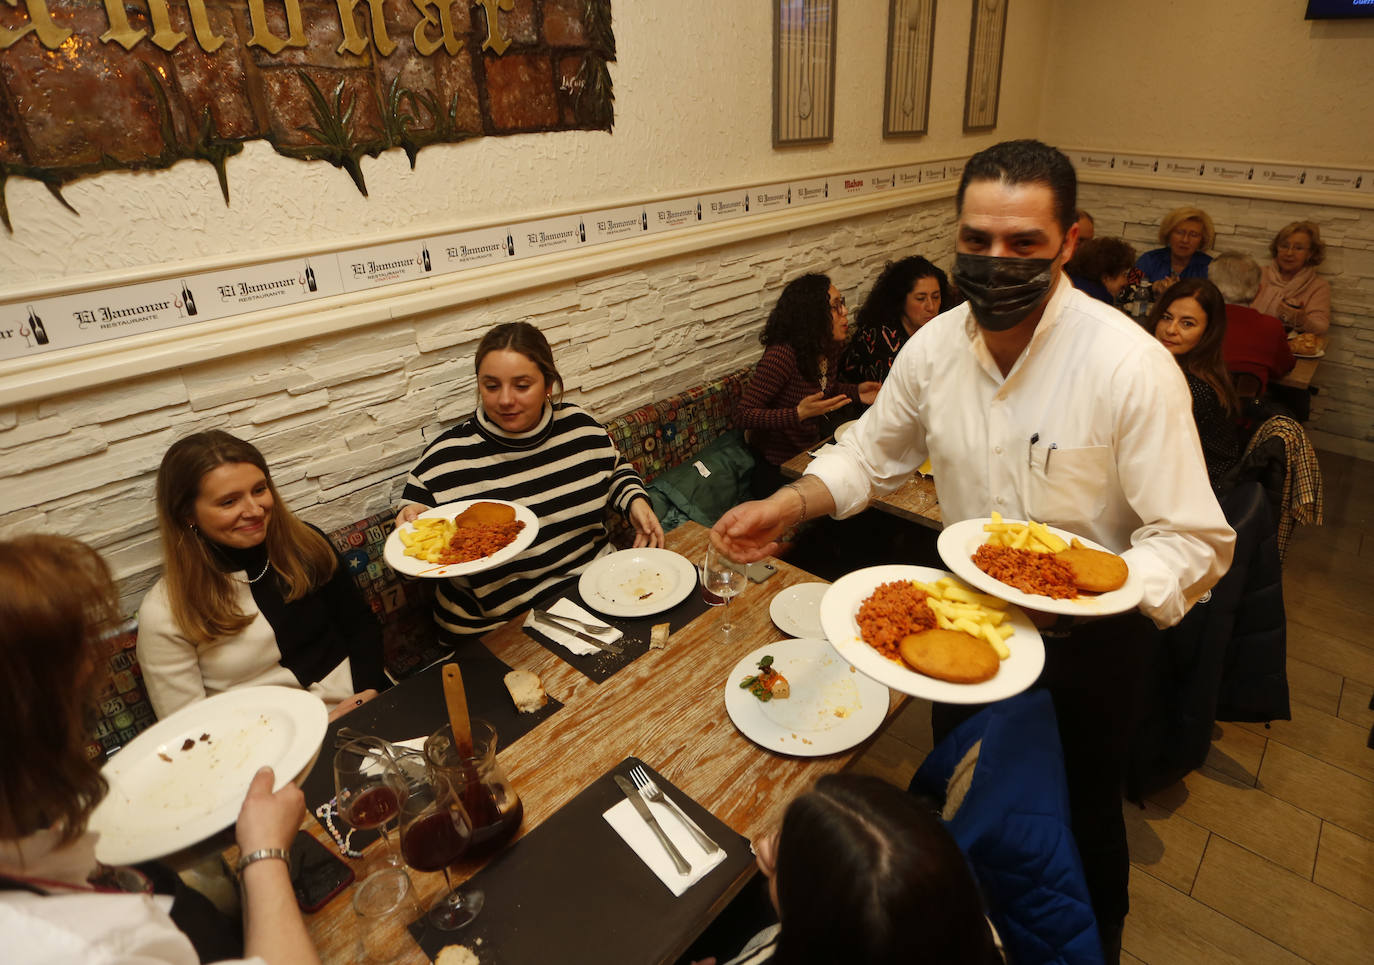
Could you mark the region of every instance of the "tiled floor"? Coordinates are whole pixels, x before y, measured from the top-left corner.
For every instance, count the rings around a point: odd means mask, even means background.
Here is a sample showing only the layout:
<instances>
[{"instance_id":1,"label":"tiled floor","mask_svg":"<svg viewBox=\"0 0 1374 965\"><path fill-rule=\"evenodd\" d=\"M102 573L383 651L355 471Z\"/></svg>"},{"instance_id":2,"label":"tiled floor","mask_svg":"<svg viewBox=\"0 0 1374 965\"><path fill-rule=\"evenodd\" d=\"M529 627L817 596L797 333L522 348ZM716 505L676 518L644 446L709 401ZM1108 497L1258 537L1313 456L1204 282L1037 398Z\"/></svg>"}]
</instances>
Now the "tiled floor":
<instances>
[{"instance_id":1,"label":"tiled floor","mask_svg":"<svg viewBox=\"0 0 1374 965\"><path fill-rule=\"evenodd\" d=\"M1123 962L1150 965L1210 965L1214 963L1374 963L1374 752L1366 744L1374 718L1369 702L1374 694L1374 463L1321 452L1325 491L1325 526L1298 527L1285 562L1284 590L1288 621L1288 669L1293 719L1271 725L1218 724L1207 765L1151 798L1144 809L1124 804L1132 854L1131 913L1125 925ZM904 787L931 746L928 703L914 699L855 766Z\"/></svg>"}]
</instances>

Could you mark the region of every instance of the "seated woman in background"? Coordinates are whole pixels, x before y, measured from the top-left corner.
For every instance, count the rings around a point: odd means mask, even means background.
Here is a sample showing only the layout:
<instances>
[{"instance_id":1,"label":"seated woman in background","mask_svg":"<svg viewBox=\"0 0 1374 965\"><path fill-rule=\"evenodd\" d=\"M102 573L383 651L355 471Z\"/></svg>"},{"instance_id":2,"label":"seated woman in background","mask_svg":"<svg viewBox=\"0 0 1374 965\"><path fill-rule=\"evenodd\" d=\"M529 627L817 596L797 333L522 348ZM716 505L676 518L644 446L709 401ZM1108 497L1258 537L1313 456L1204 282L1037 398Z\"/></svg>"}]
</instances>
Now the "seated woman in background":
<instances>
[{"instance_id":1,"label":"seated woman in background","mask_svg":"<svg viewBox=\"0 0 1374 965\"><path fill-rule=\"evenodd\" d=\"M1208 269L1208 276L1224 298L1227 323L1223 347L1223 360L1230 373L1247 373L1257 380L1257 395L1263 395L1271 379L1278 380L1292 370L1296 363L1280 319L1248 306L1259 290L1261 273L1259 266L1250 256L1236 252L1225 252L1215 257Z\"/></svg>"},{"instance_id":2,"label":"seated woman in background","mask_svg":"<svg viewBox=\"0 0 1374 965\"><path fill-rule=\"evenodd\" d=\"M99 639L117 620L118 597L103 559L86 545L63 537L31 535L0 543L0 660L0 732L8 735L5 766L0 769L0 930L7 940L7 962L128 962L196 965L200 960L190 940L172 921L178 913L166 896L124 891L96 877L106 871L95 860L95 836L86 830L88 819L108 790L98 762L88 759L86 719L105 685ZM241 869L245 920L244 948L254 963L319 963L296 904L286 860L253 860ZM273 794L271 769L263 768L250 784L234 830L242 855L290 847L304 815L303 795L292 783Z\"/></svg>"},{"instance_id":3,"label":"seated woman in background","mask_svg":"<svg viewBox=\"0 0 1374 965\"><path fill-rule=\"evenodd\" d=\"M857 315L857 324L852 337L841 354L838 371L840 380L854 383L885 380L897 353L909 337L949 305L949 287L945 274L922 256L911 256L886 264Z\"/></svg>"},{"instance_id":4,"label":"seated woman in background","mask_svg":"<svg viewBox=\"0 0 1374 965\"><path fill-rule=\"evenodd\" d=\"M1226 307L1221 292L1207 279L1188 279L1172 285L1156 303L1146 326L1175 358L1185 374L1193 399L1193 412L1212 488L1217 490L1226 474L1240 459L1240 445L1234 421L1239 412L1239 404L1221 354L1226 332Z\"/></svg>"},{"instance_id":5,"label":"seated woman in background","mask_svg":"<svg viewBox=\"0 0 1374 965\"><path fill-rule=\"evenodd\" d=\"M1286 327L1323 335L1329 329L1331 300L1329 283L1317 274L1316 268L1324 260L1325 246L1321 239L1319 227L1312 221L1292 222L1280 230L1269 247L1273 261L1262 269L1259 290L1249 305L1258 311L1278 317Z\"/></svg>"},{"instance_id":6,"label":"seated woman in background","mask_svg":"<svg viewBox=\"0 0 1374 965\"><path fill-rule=\"evenodd\" d=\"M885 965L898 962L914 965L995 965L1002 962L976 883L962 852L938 818L911 795L875 777L839 774L821 777L812 790L797 797L785 811L780 832L753 843L759 867L766 880L779 923L759 933L729 965L771 962L780 965Z\"/></svg>"},{"instance_id":7,"label":"seated woman in background","mask_svg":"<svg viewBox=\"0 0 1374 965\"><path fill-rule=\"evenodd\" d=\"M323 533L296 518L279 497L262 454L254 446L223 431L211 430L180 439L165 453L157 474L156 503L164 560L163 575L145 597L139 612L137 651L151 703L161 718L196 700L238 687L273 685L306 689L323 699L335 717L352 710L388 684L383 668L380 625L362 600L355 584Z\"/></svg>"},{"instance_id":8,"label":"seated woman in background","mask_svg":"<svg viewBox=\"0 0 1374 965\"><path fill-rule=\"evenodd\" d=\"M1180 279L1205 278L1211 257L1204 252L1214 245L1215 231L1210 217L1201 209L1194 207L1179 207L1168 213L1161 224L1158 236L1163 247L1147 251L1137 260L1137 266L1151 284L1155 298Z\"/></svg>"},{"instance_id":9,"label":"seated woman in background","mask_svg":"<svg viewBox=\"0 0 1374 965\"><path fill-rule=\"evenodd\" d=\"M1105 237L1080 240L1073 256L1065 265L1065 270L1075 287L1093 297L1110 305L1115 305L1117 297L1125 286L1130 271L1136 260L1135 249L1121 238Z\"/></svg>"},{"instance_id":10,"label":"seated woman in background","mask_svg":"<svg viewBox=\"0 0 1374 965\"><path fill-rule=\"evenodd\" d=\"M751 443L759 455L753 482L754 493L773 493L783 482L780 466L793 456L820 441L823 434L822 417L856 401L871 405L881 385L876 379L855 384L837 380L838 360L847 335L848 319L845 300L826 275L811 272L787 283L758 338L766 348L737 404L735 419L737 427L750 431Z\"/></svg>"},{"instance_id":11,"label":"seated woman in background","mask_svg":"<svg viewBox=\"0 0 1374 965\"><path fill-rule=\"evenodd\" d=\"M500 324L486 333L478 344L475 361L480 403L471 416L442 433L426 449L406 480L397 525L410 521L426 509L455 501L488 498L520 503L539 517L536 542L510 562L474 575L439 581L433 610L441 640L453 647L495 628L564 581L581 573L598 557L612 551L605 525L606 508L614 507L635 527L635 546L663 546L663 532L638 473L621 456L602 425L576 404L553 400L564 388L544 334L526 322Z\"/></svg>"}]
</instances>

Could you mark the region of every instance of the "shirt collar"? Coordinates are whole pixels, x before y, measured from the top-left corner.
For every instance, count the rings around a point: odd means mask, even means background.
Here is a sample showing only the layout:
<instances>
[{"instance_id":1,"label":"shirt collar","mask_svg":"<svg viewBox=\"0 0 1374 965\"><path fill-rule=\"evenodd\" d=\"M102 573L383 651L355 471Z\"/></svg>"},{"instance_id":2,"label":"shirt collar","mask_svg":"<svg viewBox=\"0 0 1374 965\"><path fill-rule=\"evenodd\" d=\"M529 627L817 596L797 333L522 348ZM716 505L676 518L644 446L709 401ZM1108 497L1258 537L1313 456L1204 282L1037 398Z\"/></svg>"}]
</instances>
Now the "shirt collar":
<instances>
[{"instance_id":1,"label":"shirt collar","mask_svg":"<svg viewBox=\"0 0 1374 965\"><path fill-rule=\"evenodd\" d=\"M1061 268L1057 274L1052 291L1030 341L1004 378L980 334L980 330L970 307L965 319L965 333L973 353L981 368L991 376L996 383L1004 384L1012 380L1026 362L1027 358L1037 353L1057 326L1065 303L1074 287Z\"/></svg>"},{"instance_id":2,"label":"shirt collar","mask_svg":"<svg viewBox=\"0 0 1374 965\"><path fill-rule=\"evenodd\" d=\"M534 427L521 433L508 433L492 422L480 404L474 414L474 422L480 434L499 445L513 449L532 449L543 443L551 435L554 410L551 401L546 400L542 415Z\"/></svg>"}]
</instances>

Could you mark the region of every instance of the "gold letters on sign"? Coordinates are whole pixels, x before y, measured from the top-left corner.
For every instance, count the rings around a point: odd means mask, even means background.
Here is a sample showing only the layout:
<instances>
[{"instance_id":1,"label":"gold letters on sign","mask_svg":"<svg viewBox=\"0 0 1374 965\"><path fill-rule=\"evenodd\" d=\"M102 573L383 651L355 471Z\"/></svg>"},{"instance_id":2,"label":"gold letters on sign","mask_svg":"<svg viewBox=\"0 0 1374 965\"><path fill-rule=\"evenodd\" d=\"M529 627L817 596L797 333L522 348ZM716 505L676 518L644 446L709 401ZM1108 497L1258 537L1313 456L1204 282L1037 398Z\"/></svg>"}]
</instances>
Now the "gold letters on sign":
<instances>
[{"instance_id":1,"label":"gold letters on sign","mask_svg":"<svg viewBox=\"0 0 1374 965\"><path fill-rule=\"evenodd\" d=\"M98 39L104 43L117 43L128 51L146 38L168 53L185 41L189 35L173 28L168 4L174 0L146 0L153 33L131 26L123 0L103 0L109 27ZM343 39L336 52L362 55L371 42L381 56L391 56L397 46L386 30L382 0L336 0ZM413 30L414 45L421 56L431 56L442 47L450 56L461 51L464 42L455 33L451 15L451 0L410 0L420 18ZM261 47L273 55L288 47L307 47L307 39L299 0L283 0L289 34L285 39L274 34L268 27L264 0L248 0L248 12L252 33L246 45ZM45 0L3 0L16 9L23 3L30 21L21 28L0 27L0 51L8 48L31 32L46 49L58 49L74 32L53 21ZM498 11L513 11L515 0L474 0L486 11L487 35L482 46L500 57L511 44L501 28ZM207 54L217 51L227 39L214 33L203 0L186 0L195 41ZM361 29L356 8L365 4L371 28L371 38Z\"/></svg>"}]
</instances>

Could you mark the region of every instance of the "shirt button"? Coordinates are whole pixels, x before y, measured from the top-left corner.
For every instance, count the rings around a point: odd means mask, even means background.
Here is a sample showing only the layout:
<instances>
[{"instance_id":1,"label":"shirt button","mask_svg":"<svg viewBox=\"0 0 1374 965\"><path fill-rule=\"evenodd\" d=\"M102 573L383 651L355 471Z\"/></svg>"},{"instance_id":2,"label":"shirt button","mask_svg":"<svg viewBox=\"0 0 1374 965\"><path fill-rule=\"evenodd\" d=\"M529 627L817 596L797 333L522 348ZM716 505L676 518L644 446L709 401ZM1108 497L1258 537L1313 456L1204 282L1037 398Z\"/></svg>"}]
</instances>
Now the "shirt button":
<instances>
[{"instance_id":1,"label":"shirt button","mask_svg":"<svg viewBox=\"0 0 1374 965\"><path fill-rule=\"evenodd\" d=\"M999 505L1003 505L1005 502L1004 497L998 496L994 501Z\"/></svg>"},{"instance_id":2,"label":"shirt button","mask_svg":"<svg viewBox=\"0 0 1374 965\"><path fill-rule=\"evenodd\" d=\"M995 454L1000 455L1002 454L1003 450L1002 446L997 446L994 450Z\"/></svg>"}]
</instances>

